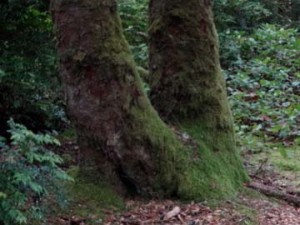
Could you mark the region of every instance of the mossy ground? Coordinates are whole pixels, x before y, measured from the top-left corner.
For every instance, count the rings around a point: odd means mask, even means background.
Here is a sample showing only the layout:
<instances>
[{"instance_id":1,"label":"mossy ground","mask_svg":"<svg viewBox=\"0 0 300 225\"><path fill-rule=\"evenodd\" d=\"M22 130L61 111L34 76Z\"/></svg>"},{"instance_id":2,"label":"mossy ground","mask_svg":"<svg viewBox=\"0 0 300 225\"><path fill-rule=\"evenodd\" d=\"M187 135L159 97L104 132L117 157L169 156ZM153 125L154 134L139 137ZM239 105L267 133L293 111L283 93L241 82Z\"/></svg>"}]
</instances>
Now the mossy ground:
<instances>
[{"instance_id":1,"label":"mossy ground","mask_svg":"<svg viewBox=\"0 0 300 225\"><path fill-rule=\"evenodd\" d=\"M186 169L185 173L180 175L180 190L179 195L184 201L197 200L201 201L205 200L209 203L217 205L225 199L229 199L235 201L236 194L246 176L241 176L242 172L235 169L236 160L239 161L238 157L230 151L218 152L211 151L211 146L208 146L203 139L203 133L197 124L189 125L191 124L180 127L185 131L196 141L199 147L197 151L198 158L193 160L190 148L182 146L178 146L178 140L172 139L170 143L166 141L165 137L172 137L172 135L160 134L161 129L166 131L159 126L154 129L155 126L145 130L147 131L151 130L154 141L160 140L159 146L169 145L162 148L162 150L170 148L176 152L171 153L174 159L171 163L177 163L180 172L184 166ZM68 216L76 215L85 218L95 218L91 221L101 221L104 217L103 211L106 209L118 212L124 210L124 201L121 196L116 193L107 183L101 182L96 182L90 178L84 177L79 175L79 168L73 166L67 172L75 179L75 183L69 183L65 185L70 201L69 206L64 210ZM164 171L170 169L168 164L162 162L161 167L165 167ZM161 177L161 179L166 179L170 181L164 181L171 183L172 177ZM181 161L175 160L179 156L176 154L180 154ZM161 154L171 154L165 152ZM155 147L155 143L151 143ZM177 152L179 151L187 151L185 152ZM181 163L186 165L179 165Z\"/></svg>"},{"instance_id":2,"label":"mossy ground","mask_svg":"<svg viewBox=\"0 0 300 225\"><path fill-rule=\"evenodd\" d=\"M79 175L79 170L76 166L68 170L68 172L74 179L74 182L67 184L68 193L70 194L70 198L76 200L81 200L84 202L88 202L93 203L99 206L98 208L105 206L107 207L118 208L120 209L124 207L123 200L117 193L113 191L112 187L108 184L104 182L95 180L90 180L90 178L86 178Z\"/></svg>"},{"instance_id":3,"label":"mossy ground","mask_svg":"<svg viewBox=\"0 0 300 225\"><path fill-rule=\"evenodd\" d=\"M67 195L68 203L66 207L61 210L56 210L55 215L67 218L75 217L84 218L87 222L87 224L102 224L105 212L110 211L117 214L118 212L122 211L125 207L124 201L120 195L113 191L112 187L107 183L94 180L91 180L88 178L80 176L79 169L78 167L71 167L68 171L69 175L74 178L74 182L69 182L64 185Z\"/></svg>"},{"instance_id":4,"label":"mossy ground","mask_svg":"<svg viewBox=\"0 0 300 225\"><path fill-rule=\"evenodd\" d=\"M290 171L291 172L297 172L300 176L300 166L299 162L300 158L300 153L299 149L296 149L296 147L291 147L287 148L282 146L277 146L279 147L274 147L272 152L271 155L271 161L280 168L284 173L284 171L286 172Z\"/></svg>"},{"instance_id":5,"label":"mossy ground","mask_svg":"<svg viewBox=\"0 0 300 225\"><path fill-rule=\"evenodd\" d=\"M198 146L195 153L188 147L181 145L179 141L173 138L170 133L162 134L161 131L166 131L171 132L165 127L160 127L161 123L155 121L151 121L151 127L145 127L143 131L150 132L144 135L151 138L153 148L161 148L161 154L166 154L166 158L174 159L170 162L162 161L160 167L163 172L159 179L166 180L163 182L159 181L159 183L165 183L179 185L179 197L185 200L203 200L216 201L224 199L230 199L236 195L237 191L248 178L245 174L241 167L239 155L225 148L225 151L213 151L211 146L207 143L214 141L207 141L209 137L205 138L203 132L197 123L193 124L189 123L181 126L182 131L186 132L197 142ZM94 198L99 198L98 203L104 203L101 205L112 205L112 200L120 203L120 197L116 197L115 193L110 192L110 194L104 193L110 188L106 185L88 182L79 177L74 185L71 186L71 192L80 199L84 197L87 201ZM224 136L224 140L218 144L220 148L226 145L234 145L228 137ZM91 189L100 192L97 194L85 195L84 192ZM135 116L141 120L141 125L147 115L140 115L135 112ZM70 170L72 176L75 178L78 168L76 167ZM176 170L181 171L186 171L182 174L177 174ZM174 176L179 176L179 181L174 180ZM136 127L136 131L142 129ZM197 154L196 158L192 155ZM99 184L99 190L96 188Z\"/></svg>"},{"instance_id":6,"label":"mossy ground","mask_svg":"<svg viewBox=\"0 0 300 225\"><path fill-rule=\"evenodd\" d=\"M276 206L282 203L268 198L255 191L244 188L240 188L239 194L236 191L245 177L231 168L230 162L235 161L232 155L225 152L218 152L211 151L208 144L204 144L203 131L196 123L182 126L182 131L186 132L194 138L199 146L197 153L200 163L189 156L190 163L188 167L189 169L185 175L188 176L184 181L188 180L193 183L186 183L186 187L192 195L196 194L202 198L197 199L191 199L197 202L197 200L204 201L212 210L232 210L232 212L242 215L243 220L238 224L247 225L254 225L258 224L258 217L262 212L251 205L251 202L262 201L270 202ZM62 211L57 212L58 215L63 215L69 218L75 216L87 219L87 224L101 224L106 216L105 212L110 211L114 213L117 217L125 211L130 211L131 209L126 207L123 199L106 183L88 179L79 175L79 171L78 167L71 167L67 172L76 179L74 183L69 183L65 185L70 199L69 206ZM265 157L269 158L271 164L279 171L286 176L291 176L296 174L300 175L297 162L300 156L296 147L291 147L287 148L279 144L268 143L264 145L256 139L256 150L252 144L254 154L250 156L252 161L258 168L260 163ZM188 204L191 200L190 196L185 196ZM237 177L242 180L237 181L231 177ZM249 146L244 147L249 149Z\"/></svg>"},{"instance_id":7,"label":"mossy ground","mask_svg":"<svg viewBox=\"0 0 300 225\"><path fill-rule=\"evenodd\" d=\"M287 184L295 188L300 191L300 184L299 180L300 176L300 164L299 166L300 156L299 147L295 145L293 146L285 146L280 143L264 143L262 140L256 139L255 146L253 143L251 146L252 153L248 160L251 164L256 165L256 171L258 167L262 167L261 170L274 174L278 174L276 178L272 177L269 178L283 185Z\"/></svg>"}]
</instances>

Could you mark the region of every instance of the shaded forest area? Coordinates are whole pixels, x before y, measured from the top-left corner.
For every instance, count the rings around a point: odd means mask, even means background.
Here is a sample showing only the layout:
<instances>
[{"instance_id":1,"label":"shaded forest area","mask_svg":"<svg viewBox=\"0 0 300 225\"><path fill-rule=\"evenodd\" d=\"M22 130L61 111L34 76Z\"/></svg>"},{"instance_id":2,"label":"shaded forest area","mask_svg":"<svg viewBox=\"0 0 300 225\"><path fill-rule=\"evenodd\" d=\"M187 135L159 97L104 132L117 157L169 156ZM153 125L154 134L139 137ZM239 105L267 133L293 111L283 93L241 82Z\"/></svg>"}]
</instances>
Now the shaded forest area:
<instances>
[{"instance_id":1,"label":"shaded forest area","mask_svg":"<svg viewBox=\"0 0 300 225\"><path fill-rule=\"evenodd\" d=\"M299 224L300 174L300 125L300 1L238 0L216 0L211 7L209 0L193 7L175 0L171 1L123 0L117 1L117 11L113 1L100 2L101 7L93 7L89 1L52 2L51 11L49 1L31 0L3 0L0 6L0 225L23 224L263 224ZM93 108L94 100L88 115L81 114L79 102L73 102L70 84L79 86L86 82L75 77L94 70L107 80L112 73L118 79L124 75L125 81L112 83L111 87L94 80L90 90L95 92L117 90L99 107ZM93 46L76 36L85 28L85 20L97 28L97 21L103 22L96 34L88 30L91 40L95 37L105 41L93 42ZM194 25L193 18L207 18L199 27L208 34L209 45L201 45L203 34L193 33ZM97 121L112 115L122 133L112 133L108 122L96 127ZM84 55L78 54L81 44L86 44L86 53L90 58L84 62ZM197 82L197 71L214 79ZM226 97L227 93L234 120L233 128ZM72 4L84 11L70 11ZM111 16L106 30L104 20ZM269 199L258 192L281 200ZM223 82L223 74L226 81L226 90ZM115 58L115 52L123 52ZM99 56L94 57L94 48ZM98 11L94 15L85 13ZM88 71L83 63L88 63ZM218 35L214 32L215 25Z\"/></svg>"}]
</instances>

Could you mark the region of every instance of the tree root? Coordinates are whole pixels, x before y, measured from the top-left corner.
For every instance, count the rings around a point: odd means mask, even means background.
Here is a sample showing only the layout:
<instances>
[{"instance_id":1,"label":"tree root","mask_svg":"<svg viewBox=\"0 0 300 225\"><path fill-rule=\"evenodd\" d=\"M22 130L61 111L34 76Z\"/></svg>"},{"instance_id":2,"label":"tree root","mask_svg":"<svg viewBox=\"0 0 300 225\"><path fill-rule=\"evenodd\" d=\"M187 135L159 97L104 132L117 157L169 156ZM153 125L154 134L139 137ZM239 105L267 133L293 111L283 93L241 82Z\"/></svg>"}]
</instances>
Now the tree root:
<instances>
[{"instance_id":1,"label":"tree root","mask_svg":"<svg viewBox=\"0 0 300 225\"><path fill-rule=\"evenodd\" d=\"M248 187L259 191L267 196L272 197L283 200L298 207L300 207L300 197L295 196L290 194L285 193L281 191L277 190L273 187L261 184L262 183L252 182L245 185Z\"/></svg>"}]
</instances>

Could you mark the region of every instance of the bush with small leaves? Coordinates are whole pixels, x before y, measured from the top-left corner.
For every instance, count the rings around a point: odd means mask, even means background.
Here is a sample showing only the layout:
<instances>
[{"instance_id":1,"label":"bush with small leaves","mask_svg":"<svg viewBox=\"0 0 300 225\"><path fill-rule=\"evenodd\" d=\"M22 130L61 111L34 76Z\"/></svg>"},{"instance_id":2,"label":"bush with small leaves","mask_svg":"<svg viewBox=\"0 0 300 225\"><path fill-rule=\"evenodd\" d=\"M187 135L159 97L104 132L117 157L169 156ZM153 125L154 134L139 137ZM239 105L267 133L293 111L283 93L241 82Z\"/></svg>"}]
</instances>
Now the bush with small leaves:
<instances>
[{"instance_id":1,"label":"bush with small leaves","mask_svg":"<svg viewBox=\"0 0 300 225\"><path fill-rule=\"evenodd\" d=\"M297 29L287 29L274 25L266 24L257 29L250 35L244 32L227 32L223 37L223 42L221 54L224 69L227 76L228 90L230 97L237 126L237 132L243 136L253 134L267 139L284 141L287 144L298 143L300 136L299 126L300 120L299 88L300 82L300 39Z\"/></svg>"},{"instance_id":2,"label":"bush with small leaves","mask_svg":"<svg viewBox=\"0 0 300 225\"><path fill-rule=\"evenodd\" d=\"M48 150L46 146L56 145L60 145L59 141L53 137L47 134L35 134L22 125L14 123L11 119L8 123L10 129L11 141L8 145L4 138L0 137L0 224L6 225L21 224L28 224L33 220L42 220L44 217L44 209L46 205L46 200L51 199L55 201L59 197L62 181L67 181L72 180L58 165L63 162L59 156Z\"/></svg>"}]
</instances>

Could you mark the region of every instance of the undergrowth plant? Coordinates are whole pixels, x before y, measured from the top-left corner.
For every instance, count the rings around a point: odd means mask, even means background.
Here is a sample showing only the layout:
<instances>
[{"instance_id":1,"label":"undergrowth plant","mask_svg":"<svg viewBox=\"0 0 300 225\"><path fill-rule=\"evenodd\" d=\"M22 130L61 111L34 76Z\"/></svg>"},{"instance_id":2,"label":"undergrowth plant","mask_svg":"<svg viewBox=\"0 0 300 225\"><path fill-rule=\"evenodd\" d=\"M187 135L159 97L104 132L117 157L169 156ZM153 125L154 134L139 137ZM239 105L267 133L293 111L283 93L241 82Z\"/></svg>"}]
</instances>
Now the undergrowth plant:
<instances>
[{"instance_id":1,"label":"undergrowth plant","mask_svg":"<svg viewBox=\"0 0 300 225\"><path fill-rule=\"evenodd\" d=\"M148 68L148 48L147 44L148 38L147 32L148 26L148 21L147 23L148 18L147 13L148 15L148 0L120 0L119 3L120 11L120 15L122 19L122 24L124 29L124 33L129 43L136 63L144 68Z\"/></svg>"},{"instance_id":2,"label":"undergrowth plant","mask_svg":"<svg viewBox=\"0 0 300 225\"><path fill-rule=\"evenodd\" d=\"M227 77L228 89L237 126L238 133L243 136L248 135L254 135L262 137L269 140L283 141L284 144L290 145L299 141L300 132L299 128L300 118L300 94L299 90L300 82L300 39L296 29L286 29L273 25L266 24L250 35L244 32L232 32L228 31L222 38L223 47L221 55Z\"/></svg>"},{"instance_id":3,"label":"undergrowth plant","mask_svg":"<svg viewBox=\"0 0 300 225\"><path fill-rule=\"evenodd\" d=\"M47 134L35 134L24 126L16 123L12 119L8 122L10 129L11 141L8 145L4 138L0 137L0 224L8 225L21 224L30 224L29 222L35 220L42 220L45 210L48 206L45 202L56 202L60 196L61 190L61 185L62 181L68 181L72 179L58 166L63 161L59 156L48 150L46 146L55 145L60 145L59 141L53 137Z\"/></svg>"},{"instance_id":4,"label":"undergrowth plant","mask_svg":"<svg viewBox=\"0 0 300 225\"><path fill-rule=\"evenodd\" d=\"M0 3L0 34L0 115L0 135L7 136L6 131L7 129L6 122L11 116L17 122L25 125L30 129L35 131L59 129L63 128L66 122L66 118L63 107L64 105L61 96L61 92L60 85L57 78L56 66L57 58L55 51L55 45L54 36L52 32L52 22L48 11L49 5L49 1L35 0L26 1L20 0L15 0L11 1L5 0Z\"/></svg>"}]
</instances>

